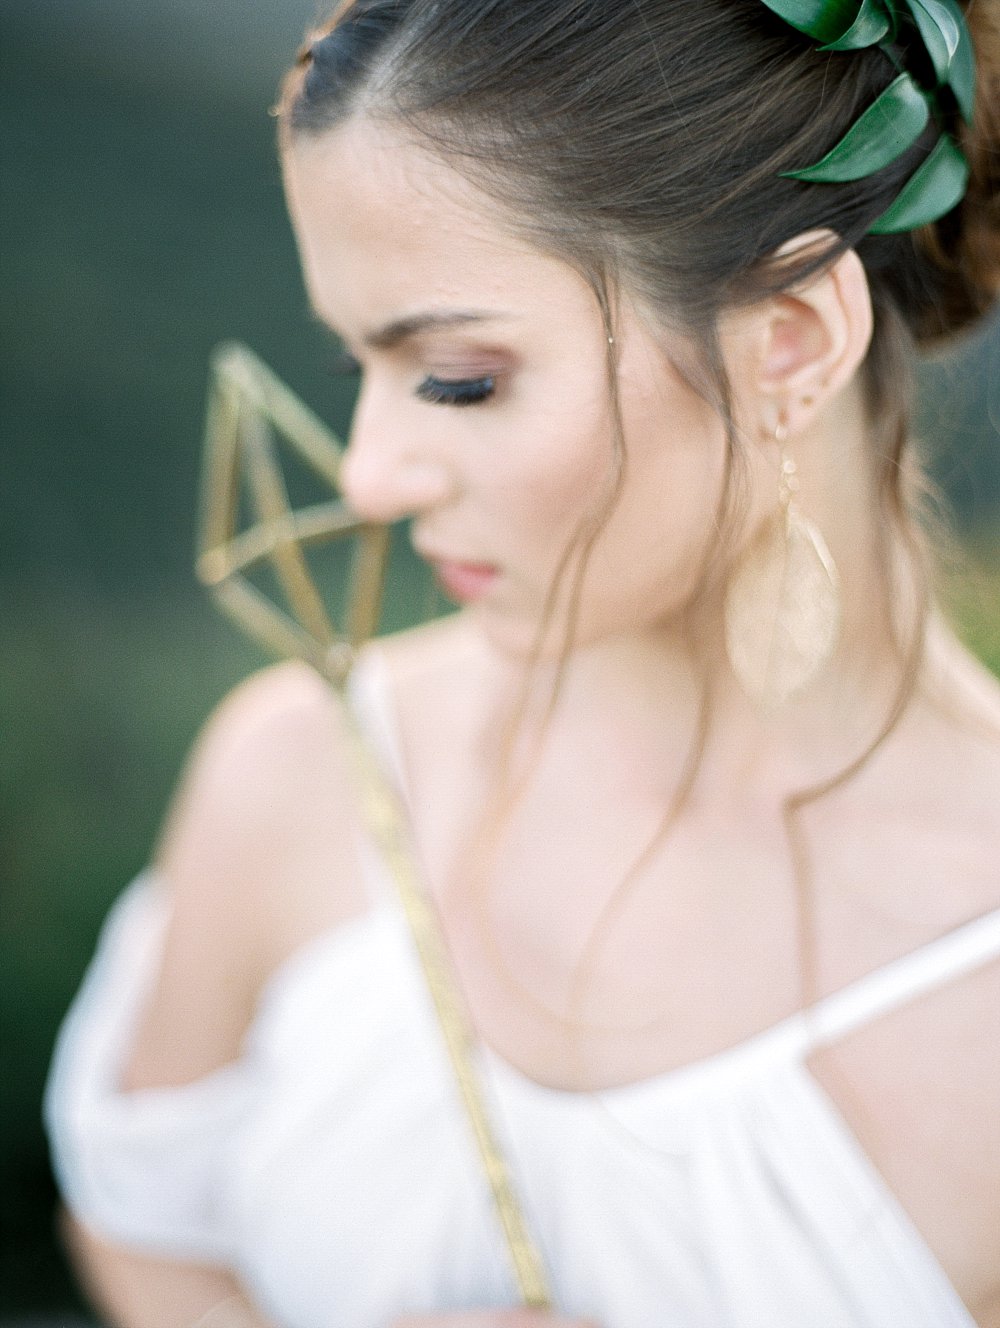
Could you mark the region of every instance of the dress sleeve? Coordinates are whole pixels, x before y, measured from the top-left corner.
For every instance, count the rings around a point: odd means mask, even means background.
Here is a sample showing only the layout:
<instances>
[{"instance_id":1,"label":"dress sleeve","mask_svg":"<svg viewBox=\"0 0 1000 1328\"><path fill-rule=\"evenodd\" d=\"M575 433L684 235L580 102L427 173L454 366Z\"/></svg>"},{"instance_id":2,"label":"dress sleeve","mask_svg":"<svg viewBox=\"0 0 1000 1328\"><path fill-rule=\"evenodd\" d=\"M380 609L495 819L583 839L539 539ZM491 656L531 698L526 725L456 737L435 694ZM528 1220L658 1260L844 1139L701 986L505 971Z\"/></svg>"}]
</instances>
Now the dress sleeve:
<instances>
[{"instance_id":1,"label":"dress sleeve","mask_svg":"<svg viewBox=\"0 0 1000 1328\"><path fill-rule=\"evenodd\" d=\"M147 870L124 891L109 913L88 971L58 1035L44 1099L44 1111L57 1180L68 1208L104 1238L166 1257L229 1263L235 1247L226 1199L227 1179L234 1165L240 1129L255 1093L252 1061L243 1058L182 1087L123 1091L119 1088L123 1063L146 996L159 966L169 912L169 896L154 874Z\"/></svg>"}]
</instances>

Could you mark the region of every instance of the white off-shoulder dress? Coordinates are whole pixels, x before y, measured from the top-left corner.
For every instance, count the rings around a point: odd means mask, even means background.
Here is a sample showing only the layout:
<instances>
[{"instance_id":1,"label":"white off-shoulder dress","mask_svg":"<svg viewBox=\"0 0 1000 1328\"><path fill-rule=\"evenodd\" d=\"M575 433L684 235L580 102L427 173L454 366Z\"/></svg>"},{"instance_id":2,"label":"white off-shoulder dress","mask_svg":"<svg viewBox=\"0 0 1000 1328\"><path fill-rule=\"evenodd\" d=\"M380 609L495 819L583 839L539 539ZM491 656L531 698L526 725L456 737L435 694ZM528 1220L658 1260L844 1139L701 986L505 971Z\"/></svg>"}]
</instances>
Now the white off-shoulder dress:
<instances>
[{"instance_id":1,"label":"white off-shoulder dress","mask_svg":"<svg viewBox=\"0 0 1000 1328\"><path fill-rule=\"evenodd\" d=\"M368 912L304 945L269 977L238 1060L184 1087L121 1092L120 1069L159 958L169 911L168 895L153 873L142 874L121 896L105 924L95 958L59 1036L44 1105L57 1173L68 1207L104 1236L141 1250L232 1267L277 1328L384 1328L396 1314L517 1304L504 1242L405 917L373 847L364 852L373 898ZM973 1319L932 1254L805 1063L809 1052L1000 955L1000 910L939 939L740 1045L676 1071L596 1095L553 1090L529 1080L484 1047L477 1054L493 1118L561 1311L614 1328L973 1328ZM355 688L355 703L374 742L391 754L393 741L384 685L373 654Z\"/></svg>"}]
</instances>

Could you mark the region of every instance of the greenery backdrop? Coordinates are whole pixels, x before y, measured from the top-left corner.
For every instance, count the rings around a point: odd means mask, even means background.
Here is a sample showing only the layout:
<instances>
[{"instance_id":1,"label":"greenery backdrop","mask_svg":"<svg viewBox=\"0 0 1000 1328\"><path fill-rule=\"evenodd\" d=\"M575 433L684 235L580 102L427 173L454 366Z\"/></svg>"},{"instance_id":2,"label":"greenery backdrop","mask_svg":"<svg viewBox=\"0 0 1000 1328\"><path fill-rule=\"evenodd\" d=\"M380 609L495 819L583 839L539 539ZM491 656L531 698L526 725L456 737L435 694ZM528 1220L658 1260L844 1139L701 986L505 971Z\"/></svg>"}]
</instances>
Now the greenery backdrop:
<instances>
[{"instance_id":1,"label":"greenery backdrop","mask_svg":"<svg viewBox=\"0 0 1000 1328\"><path fill-rule=\"evenodd\" d=\"M50 1231L54 1195L39 1118L40 1093L56 1026L78 982L107 904L147 858L161 813L191 738L213 702L262 659L209 606L190 573L207 354L220 338L244 339L334 425L343 428L349 403L327 369L331 348L307 315L282 202L267 106L312 9L312 0L217 0L209 7L192 0L46 0L5 0L2 10L3 252L3 469L0 484L0 826L0 1046L6 1059L0 1109L0 1313L78 1304ZM958 610L973 645L1000 671L1000 334L995 324L956 360L927 369L923 432L937 441L934 464L981 569L962 579ZM397 626L422 614L427 600L403 547L386 622Z\"/></svg>"}]
</instances>

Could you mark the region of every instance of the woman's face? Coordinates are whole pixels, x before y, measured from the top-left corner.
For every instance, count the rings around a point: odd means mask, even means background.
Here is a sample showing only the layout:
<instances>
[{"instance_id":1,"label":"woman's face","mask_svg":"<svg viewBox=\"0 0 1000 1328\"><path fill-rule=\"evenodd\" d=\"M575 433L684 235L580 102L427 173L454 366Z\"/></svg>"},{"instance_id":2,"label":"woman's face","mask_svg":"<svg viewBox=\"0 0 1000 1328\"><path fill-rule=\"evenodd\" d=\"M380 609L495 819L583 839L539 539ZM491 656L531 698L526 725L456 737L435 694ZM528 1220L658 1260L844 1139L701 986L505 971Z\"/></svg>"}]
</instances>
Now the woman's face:
<instances>
[{"instance_id":1,"label":"woman's face","mask_svg":"<svg viewBox=\"0 0 1000 1328\"><path fill-rule=\"evenodd\" d=\"M380 522L411 516L413 545L433 566L447 594L468 606L492 641L505 651L524 652L532 643L563 553L594 512L603 510L614 470L614 437L606 362L607 337L594 294L575 268L536 249L505 226L497 205L453 170L385 128L359 118L318 137L294 141L284 160L287 193L311 302L363 367L363 378L342 475L346 498L361 514ZM726 435L717 415L684 381L669 359L686 350L679 338L655 334L626 303L615 330L627 465L622 491L591 552L583 586L576 640L588 641L667 622L685 600L710 546L723 472Z\"/></svg>"}]
</instances>

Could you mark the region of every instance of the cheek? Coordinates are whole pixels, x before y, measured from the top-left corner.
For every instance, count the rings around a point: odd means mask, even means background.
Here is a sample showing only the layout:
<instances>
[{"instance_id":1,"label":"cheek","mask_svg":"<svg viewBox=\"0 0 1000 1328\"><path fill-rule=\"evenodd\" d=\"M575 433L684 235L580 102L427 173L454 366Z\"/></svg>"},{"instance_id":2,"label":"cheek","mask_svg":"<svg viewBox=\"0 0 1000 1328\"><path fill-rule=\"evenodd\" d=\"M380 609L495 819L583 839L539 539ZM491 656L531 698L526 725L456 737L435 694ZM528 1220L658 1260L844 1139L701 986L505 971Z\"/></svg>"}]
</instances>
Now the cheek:
<instances>
[{"instance_id":1,"label":"cheek","mask_svg":"<svg viewBox=\"0 0 1000 1328\"><path fill-rule=\"evenodd\" d=\"M492 496L498 516L505 521L511 534L529 545L533 556L550 567L590 514L601 509L614 471L613 434L606 401L590 392L561 395L556 403L550 399L543 408L525 403L525 409L511 418L502 443L505 453L500 463L481 476Z\"/></svg>"},{"instance_id":2,"label":"cheek","mask_svg":"<svg viewBox=\"0 0 1000 1328\"><path fill-rule=\"evenodd\" d=\"M680 418L651 438L652 446L629 456L629 476L622 502L623 523L636 531L644 530L666 556L682 557L687 549L697 554L713 530L725 473L726 441L723 427L715 416L700 417L700 412L693 417Z\"/></svg>"},{"instance_id":3,"label":"cheek","mask_svg":"<svg viewBox=\"0 0 1000 1328\"><path fill-rule=\"evenodd\" d=\"M588 440L588 448L566 449L566 456L560 457L556 446L562 439L554 439L545 465L535 466L519 488L518 506L524 522L544 540L560 547L583 525L592 513L599 511L608 489L612 466L610 434L605 430L600 436ZM573 441L579 444L578 434Z\"/></svg>"},{"instance_id":4,"label":"cheek","mask_svg":"<svg viewBox=\"0 0 1000 1328\"><path fill-rule=\"evenodd\" d=\"M638 610L655 605L660 612L678 608L692 589L717 537L717 515L725 478L727 448L724 427L715 412L686 386L678 390L638 394L625 399L626 474L621 496L595 549L590 580L592 592L602 598L619 595Z\"/></svg>"}]
</instances>

